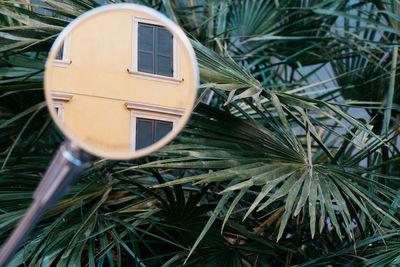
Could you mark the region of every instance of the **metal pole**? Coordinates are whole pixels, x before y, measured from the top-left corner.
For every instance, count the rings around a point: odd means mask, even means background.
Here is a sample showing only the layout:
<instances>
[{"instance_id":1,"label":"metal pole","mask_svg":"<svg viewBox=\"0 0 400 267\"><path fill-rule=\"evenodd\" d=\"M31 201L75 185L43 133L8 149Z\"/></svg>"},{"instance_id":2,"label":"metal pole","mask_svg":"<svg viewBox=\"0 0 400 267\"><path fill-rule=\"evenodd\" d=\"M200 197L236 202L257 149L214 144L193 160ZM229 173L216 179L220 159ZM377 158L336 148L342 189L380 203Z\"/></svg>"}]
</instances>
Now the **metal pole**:
<instances>
[{"instance_id":1,"label":"metal pole","mask_svg":"<svg viewBox=\"0 0 400 267\"><path fill-rule=\"evenodd\" d=\"M50 165L36 190L35 191L33 197L33 201L25 214L2 247L0 253L0 267L5 267L12 258L16 252L29 235L32 230L46 210L54 206L63 195L68 191L69 187L86 167L91 155L82 150L77 146L68 140L58 150Z\"/></svg>"}]
</instances>

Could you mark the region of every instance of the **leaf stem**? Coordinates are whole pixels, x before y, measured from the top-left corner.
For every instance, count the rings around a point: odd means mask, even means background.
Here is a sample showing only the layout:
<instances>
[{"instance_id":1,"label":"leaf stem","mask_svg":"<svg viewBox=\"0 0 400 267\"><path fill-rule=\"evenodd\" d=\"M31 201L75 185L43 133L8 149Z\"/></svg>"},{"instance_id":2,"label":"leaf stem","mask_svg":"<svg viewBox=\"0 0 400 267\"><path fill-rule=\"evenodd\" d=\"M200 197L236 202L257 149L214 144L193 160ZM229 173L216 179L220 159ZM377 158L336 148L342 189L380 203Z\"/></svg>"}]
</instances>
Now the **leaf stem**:
<instances>
[{"instance_id":1,"label":"leaf stem","mask_svg":"<svg viewBox=\"0 0 400 267\"><path fill-rule=\"evenodd\" d=\"M389 128L391 113L393 102L394 88L395 84L396 72L398 53L398 46L394 46L393 51L393 56L391 70L391 74L389 87L388 92L386 98L386 109L385 109L383 125L382 127L381 134L382 135L386 134Z\"/></svg>"}]
</instances>

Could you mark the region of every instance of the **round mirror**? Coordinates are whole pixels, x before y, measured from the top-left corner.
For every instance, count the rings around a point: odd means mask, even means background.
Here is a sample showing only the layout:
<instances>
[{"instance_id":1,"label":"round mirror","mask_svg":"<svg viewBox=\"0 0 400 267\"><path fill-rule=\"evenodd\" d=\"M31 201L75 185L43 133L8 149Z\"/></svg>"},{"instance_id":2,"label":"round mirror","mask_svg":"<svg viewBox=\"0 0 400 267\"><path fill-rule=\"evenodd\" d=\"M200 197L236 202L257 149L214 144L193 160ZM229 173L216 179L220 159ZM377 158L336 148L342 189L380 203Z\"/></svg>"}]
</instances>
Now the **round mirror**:
<instances>
[{"instance_id":1,"label":"round mirror","mask_svg":"<svg viewBox=\"0 0 400 267\"><path fill-rule=\"evenodd\" d=\"M115 4L94 9L78 17L63 30L52 46L46 64L44 83L46 100L52 117L65 136L92 155L112 159L129 159L141 157L156 151L169 142L181 131L190 116L196 96L198 83L198 72L197 63L193 49L188 39L178 26L162 14L150 8L134 4Z\"/></svg>"}]
</instances>

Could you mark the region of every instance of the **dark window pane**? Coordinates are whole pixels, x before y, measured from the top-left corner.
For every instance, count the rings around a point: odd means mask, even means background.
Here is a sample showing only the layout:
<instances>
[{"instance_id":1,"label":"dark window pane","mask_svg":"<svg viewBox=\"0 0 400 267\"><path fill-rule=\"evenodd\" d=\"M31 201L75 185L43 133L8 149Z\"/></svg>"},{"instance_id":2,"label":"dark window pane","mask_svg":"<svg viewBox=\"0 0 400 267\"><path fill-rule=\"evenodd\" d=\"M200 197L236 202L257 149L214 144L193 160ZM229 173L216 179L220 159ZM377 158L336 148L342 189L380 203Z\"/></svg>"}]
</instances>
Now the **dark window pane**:
<instances>
[{"instance_id":1,"label":"dark window pane","mask_svg":"<svg viewBox=\"0 0 400 267\"><path fill-rule=\"evenodd\" d=\"M172 77L173 76L172 61L172 36L166 28L160 26L157 27L156 46L156 74L161 75Z\"/></svg>"},{"instance_id":2,"label":"dark window pane","mask_svg":"<svg viewBox=\"0 0 400 267\"><path fill-rule=\"evenodd\" d=\"M165 136L172 130L173 126L172 122L156 120L146 119L136 119L136 150L138 150L149 146L155 143L161 139Z\"/></svg>"},{"instance_id":3,"label":"dark window pane","mask_svg":"<svg viewBox=\"0 0 400 267\"><path fill-rule=\"evenodd\" d=\"M138 71L172 77L173 75L173 54L172 35L165 27L161 26L142 23L138 23Z\"/></svg>"},{"instance_id":4,"label":"dark window pane","mask_svg":"<svg viewBox=\"0 0 400 267\"><path fill-rule=\"evenodd\" d=\"M161 139L166 135L172 130L172 122L158 121L156 121L155 128L155 142L159 141Z\"/></svg>"},{"instance_id":5,"label":"dark window pane","mask_svg":"<svg viewBox=\"0 0 400 267\"><path fill-rule=\"evenodd\" d=\"M154 48L154 26L149 25L145 24L139 23L138 36L138 47L139 51L145 51L152 52L153 54Z\"/></svg>"},{"instance_id":6,"label":"dark window pane","mask_svg":"<svg viewBox=\"0 0 400 267\"><path fill-rule=\"evenodd\" d=\"M172 69L171 64L172 66L172 61L170 57L167 57L158 55L157 58L157 70L156 74L173 77Z\"/></svg>"},{"instance_id":7,"label":"dark window pane","mask_svg":"<svg viewBox=\"0 0 400 267\"><path fill-rule=\"evenodd\" d=\"M61 44L63 45L61 45L59 50L56 55L56 59L58 60L62 60L63 58L64 43Z\"/></svg>"},{"instance_id":8,"label":"dark window pane","mask_svg":"<svg viewBox=\"0 0 400 267\"><path fill-rule=\"evenodd\" d=\"M172 47L171 48L172 43L170 42L172 38L172 36L169 32L168 30L167 30L163 27L157 27L157 54L161 54L163 55L170 56L171 55Z\"/></svg>"},{"instance_id":9,"label":"dark window pane","mask_svg":"<svg viewBox=\"0 0 400 267\"><path fill-rule=\"evenodd\" d=\"M144 148L153 144L153 120L139 119L137 119L136 124L136 150L138 150Z\"/></svg>"},{"instance_id":10,"label":"dark window pane","mask_svg":"<svg viewBox=\"0 0 400 267\"><path fill-rule=\"evenodd\" d=\"M154 30L155 26L141 23L139 23L138 36L138 71L149 73L155 73L154 66Z\"/></svg>"},{"instance_id":11,"label":"dark window pane","mask_svg":"<svg viewBox=\"0 0 400 267\"><path fill-rule=\"evenodd\" d=\"M138 70L142 72L150 73L154 73L153 56L153 54L146 52L139 52L138 59Z\"/></svg>"}]
</instances>

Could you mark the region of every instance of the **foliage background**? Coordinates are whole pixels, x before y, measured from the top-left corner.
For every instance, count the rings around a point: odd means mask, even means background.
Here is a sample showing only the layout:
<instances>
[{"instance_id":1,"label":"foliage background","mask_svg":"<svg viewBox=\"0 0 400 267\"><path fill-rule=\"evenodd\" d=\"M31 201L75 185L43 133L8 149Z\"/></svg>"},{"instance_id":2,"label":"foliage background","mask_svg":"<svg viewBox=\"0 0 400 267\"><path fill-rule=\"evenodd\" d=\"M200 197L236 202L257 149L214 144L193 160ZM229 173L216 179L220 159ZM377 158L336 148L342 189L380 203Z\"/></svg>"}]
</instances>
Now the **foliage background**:
<instances>
[{"instance_id":1,"label":"foliage background","mask_svg":"<svg viewBox=\"0 0 400 267\"><path fill-rule=\"evenodd\" d=\"M48 212L9 266L162 266L273 266L379 266L400 264L399 221L399 112L398 45L400 10L400 1L330 0L326 1L262 0L199 0L181 1L155 0L137 2L160 10L180 25L191 39L199 61L202 81L196 108L186 128L175 141L151 156L133 161L112 161L96 159L60 203ZM0 0L0 239L4 241L29 204L34 190L63 138L50 119L43 99L42 84L44 63L50 46L60 31L80 13L109 2L90 0L34 1Z\"/></svg>"}]
</instances>

